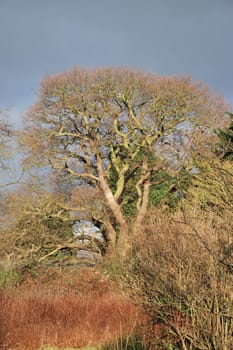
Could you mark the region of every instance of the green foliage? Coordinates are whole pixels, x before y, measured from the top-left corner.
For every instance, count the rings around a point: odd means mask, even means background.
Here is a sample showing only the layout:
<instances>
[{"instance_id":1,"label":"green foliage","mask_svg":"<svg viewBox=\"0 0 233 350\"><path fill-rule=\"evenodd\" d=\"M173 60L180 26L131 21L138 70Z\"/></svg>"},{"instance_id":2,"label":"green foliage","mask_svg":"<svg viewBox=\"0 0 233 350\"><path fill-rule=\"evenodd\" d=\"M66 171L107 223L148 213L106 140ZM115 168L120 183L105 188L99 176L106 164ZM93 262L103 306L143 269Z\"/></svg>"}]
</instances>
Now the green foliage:
<instances>
[{"instance_id":1,"label":"green foliage","mask_svg":"<svg viewBox=\"0 0 233 350\"><path fill-rule=\"evenodd\" d=\"M135 217L137 213L137 209L136 206L138 194L136 189L135 184L137 181L139 177L139 175L138 175L128 181L125 187L125 190L123 194L122 205L122 210L125 216L128 217Z\"/></svg>"},{"instance_id":2,"label":"green foliage","mask_svg":"<svg viewBox=\"0 0 233 350\"><path fill-rule=\"evenodd\" d=\"M216 153L224 160L233 160L233 114L231 113L229 113L231 118L231 122L229 127L227 129L223 130L219 130L218 129L217 134L219 138L219 142L217 146L217 151Z\"/></svg>"},{"instance_id":3,"label":"green foliage","mask_svg":"<svg viewBox=\"0 0 233 350\"><path fill-rule=\"evenodd\" d=\"M153 207L157 207L161 204L166 204L168 207L173 208L177 206L178 198L178 196L176 186L176 179L174 178L164 171L161 170L153 174L153 181L159 183L152 186L150 192L150 206Z\"/></svg>"}]
</instances>

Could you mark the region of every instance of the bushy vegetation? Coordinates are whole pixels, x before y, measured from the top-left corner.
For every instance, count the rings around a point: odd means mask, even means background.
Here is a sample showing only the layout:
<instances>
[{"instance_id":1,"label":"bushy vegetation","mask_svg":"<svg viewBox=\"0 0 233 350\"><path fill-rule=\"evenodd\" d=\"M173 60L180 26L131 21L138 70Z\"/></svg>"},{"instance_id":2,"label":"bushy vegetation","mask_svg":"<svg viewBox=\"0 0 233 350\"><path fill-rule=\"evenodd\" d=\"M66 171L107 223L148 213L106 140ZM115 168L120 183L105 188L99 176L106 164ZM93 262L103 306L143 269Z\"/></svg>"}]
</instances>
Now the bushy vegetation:
<instances>
[{"instance_id":1,"label":"bushy vegetation","mask_svg":"<svg viewBox=\"0 0 233 350\"><path fill-rule=\"evenodd\" d=\"M222 244L221 239L232 236L232 224L225 228L225 232L219 238L219 230L221 225L212 214L204 215L199 212L187 212L185 220L182 212L168 216L161 212L159 217L152 212L148 218L147 225L147 238L142 244L136 244L134 257L128 262L122 283L126 283L134 301L143 307L151 322L151 327L148 331L149 341L153 343L155 349L167 349L172 346L181 349L230 349L233 339L233 300L232 289L233 283L232 258L223 259ZM192 224L186 221L188 217L195 215L195 222L192 216Z\"/></svg>"}]
</instances>

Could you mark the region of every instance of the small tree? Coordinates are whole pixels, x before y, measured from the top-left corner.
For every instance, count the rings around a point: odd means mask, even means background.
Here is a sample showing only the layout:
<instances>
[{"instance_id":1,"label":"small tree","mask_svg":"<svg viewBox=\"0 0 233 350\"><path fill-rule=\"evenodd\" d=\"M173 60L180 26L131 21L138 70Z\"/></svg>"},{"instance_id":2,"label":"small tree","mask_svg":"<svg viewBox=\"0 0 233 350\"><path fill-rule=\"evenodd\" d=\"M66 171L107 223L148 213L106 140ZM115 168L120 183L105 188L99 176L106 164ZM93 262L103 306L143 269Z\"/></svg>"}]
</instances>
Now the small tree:
<instances>
[{"instance_id":1,"label":"small tree","mask_svg":"<svg viewBox=\"0 0 233 350\"><path fill-rule=\"evenodd\" d=\"M31 159L39 159L41 164L50 164L60 174L69 174L76 179L76 185L84 190L89 187L95 189L97 196L103 200L96 202L96 210L101 217L96 218L101 224L106 240L109 253L117 252L121 256L125 256L131 247L131 242L141 229L145 215L148 209L150 189L157 184L163 182L162 178L158 179L157 173L166 170L169 157L165 160L160 156L156 155L164 144L171 145L180 141L177 135L182 133L183 143L185 139L185 132L195 124L199 123L207 124L219 118L223 115L225 108L223 100L210 94L209 90L204 87L199 83L193 83L190 78L162 77L131 70L110 68L94 70L84 70L76 68L67 73L55 75L42 81L39 99L32 109L28 112L28 123L24 140L29 147ZM135 204L134 218L131 222L124 213L127 203L127 189L131 186L134 190L133 200Z\"/></svg>"},{"instance_id":2,"label":"small tree","mask_svg":"<svg viewBox=\"0 0 233 350\"><path fill-rule=\"evenodd\" d=\"M26 263L42 261L46 255L50 256L50 252L60 253L60 251L71 251L75 246L73 238L72 223L69 213L64 207L64 202L62 197L45 191L41 189L34 190L30 185L21 187L13 190L7 194L5 194L3 210L4 217L4 222L2 226L2 243L0 251L0 255L3 260L7 259L12 262L21 262Z\"/></svg>"}]
</instances>

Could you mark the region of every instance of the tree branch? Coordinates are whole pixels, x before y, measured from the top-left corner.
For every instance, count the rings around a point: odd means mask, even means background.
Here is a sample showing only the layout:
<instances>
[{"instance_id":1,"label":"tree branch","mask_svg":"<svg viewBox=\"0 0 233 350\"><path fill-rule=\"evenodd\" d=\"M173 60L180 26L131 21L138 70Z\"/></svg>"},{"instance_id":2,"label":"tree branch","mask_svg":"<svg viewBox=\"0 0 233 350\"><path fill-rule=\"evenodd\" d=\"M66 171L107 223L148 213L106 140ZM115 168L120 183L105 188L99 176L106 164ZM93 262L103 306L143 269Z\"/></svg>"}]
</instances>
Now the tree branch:
<instances>
[{"instance_id":1,"label":"tree branch","mask_svg":"<svg viewBox=\"0 0 233 350\"><path fill-rule=\"evenodd\" d=\"M59 251L64 249L68 249L85 250L94 252L99 253L99 250L87 245L74 243L66 243L62 245L59 245L53 250L44 256L39 259L38 261L40 262L47 259L49 257L56 254Z\"/></svg>"}]
</instances>

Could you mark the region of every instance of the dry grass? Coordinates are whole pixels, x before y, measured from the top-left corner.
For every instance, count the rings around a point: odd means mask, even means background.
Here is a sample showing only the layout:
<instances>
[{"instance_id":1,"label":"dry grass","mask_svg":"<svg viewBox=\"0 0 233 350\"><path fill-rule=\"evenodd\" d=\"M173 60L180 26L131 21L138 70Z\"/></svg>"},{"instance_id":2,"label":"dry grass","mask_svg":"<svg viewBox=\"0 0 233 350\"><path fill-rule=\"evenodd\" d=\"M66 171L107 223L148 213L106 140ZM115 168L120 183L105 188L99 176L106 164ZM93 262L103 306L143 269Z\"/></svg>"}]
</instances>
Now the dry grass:
<instances>
[{"instance_id":1,"label":"dry grass","mask_svg":"<svg viewBox=\"0 0 233 350\"><path fill-rule=\"evenodd\" d=\"M54 280L47 281L47 283L42 282L38 275L35 281L29 278L22 285L15 289L5 289L0 292L0 349L37 349L45 345L57 346L62 348L69 347L81 347L107 343L116 340L119 336L130 333L135 326L135 321L137 318L137 313L135 307L113 291L113 286L98 273L92 272L85 270L83 274L74 280L65 278L62 274L54 276ZM47 280L49 273L44 276L42 274L42 280Z\"/></svg>"}]
</instances>

